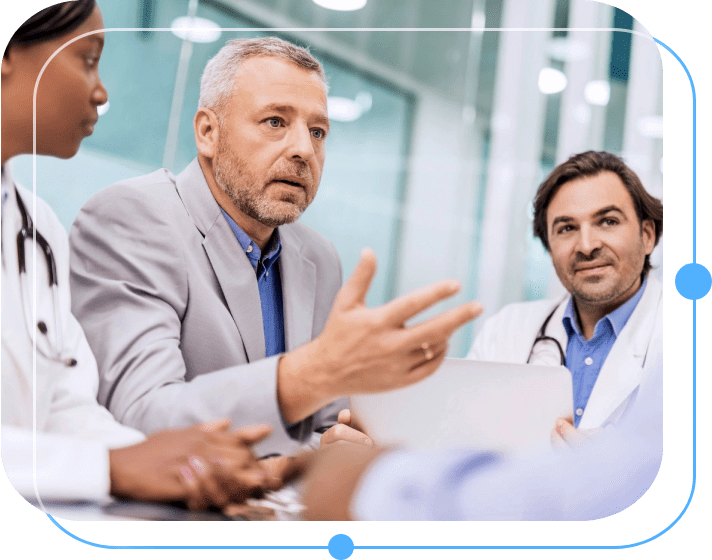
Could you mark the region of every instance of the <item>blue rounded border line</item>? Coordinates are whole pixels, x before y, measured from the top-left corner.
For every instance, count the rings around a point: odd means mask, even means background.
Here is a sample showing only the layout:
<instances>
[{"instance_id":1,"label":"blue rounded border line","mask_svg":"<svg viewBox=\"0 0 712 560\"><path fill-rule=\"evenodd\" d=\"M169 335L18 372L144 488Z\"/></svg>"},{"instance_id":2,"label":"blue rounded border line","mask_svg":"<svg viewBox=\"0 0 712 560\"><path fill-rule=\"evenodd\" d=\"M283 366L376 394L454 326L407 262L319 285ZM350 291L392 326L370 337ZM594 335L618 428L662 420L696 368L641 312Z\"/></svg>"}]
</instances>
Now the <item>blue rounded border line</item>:
<instances>
[{"instance_id":1,"label":"blue rounded border line","mask_svg":"<svg viewBox=\"0 0 712 560\"><path fill-rule=\"evenodd\" d=\"M213 546L207 545L182 546L176 545L106 545L89 541L73 534L56 521L52 515L46 514L51 522L63 532L72 538L84 544L103 549L158 549L213 550L217 549L252 550L326 550L335 559L344 560L350 557L354 550L455 550L478 549L617 549L633 548L653 541L670 530L685 514L694 495L696 482L696 302L709 292L712 282L708 269L696 263L696 94L692 77L687 67L679 56L667 45L656 38L652 39L673 55L685 71L691 86L693 106L693 203L692 213L693 261L678 271L675 282L679 293L684 297L692 300L693 310L693 393L692 397L693 411L693 462L692 485L689 497L683 509L670 525L650 538L630 544L618 545L523 546L513 546L478 545L468 546L355 546L351 538L344 534L334 535L327 545L315 546L298 546L220 545Z\"/></svg>"}]
</instances>

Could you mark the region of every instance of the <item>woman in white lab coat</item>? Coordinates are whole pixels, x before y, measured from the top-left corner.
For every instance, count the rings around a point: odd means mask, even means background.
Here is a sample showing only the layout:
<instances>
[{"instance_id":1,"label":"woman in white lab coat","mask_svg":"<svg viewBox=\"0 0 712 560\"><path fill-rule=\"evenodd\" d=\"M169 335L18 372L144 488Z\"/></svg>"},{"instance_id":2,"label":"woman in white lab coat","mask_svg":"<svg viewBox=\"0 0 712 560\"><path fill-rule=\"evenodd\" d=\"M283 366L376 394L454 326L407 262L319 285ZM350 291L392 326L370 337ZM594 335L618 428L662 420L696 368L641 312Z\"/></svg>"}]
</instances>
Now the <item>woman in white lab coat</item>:
<instances>
[{"instance_id":1,"label":"woman in white lab coat","mask_svg":"<svg viewBox=\"0 0 712 560\"><path fill-rule=\"evenodd\" d=\"M48 205L14 183L7 160L19 154L33 153L33 94L38 76L43 72L36 90L36 154L70 158L76 153L83 138L91 134L98 118L96 109L108 99L98 74L98 63L103 45L103 26L102 16L94 0L78 0L46 8L25 22L10 40L2 61L2 461L9 479L23 496L40 501L76 499L100 500L112 495L151 500L184 501L193 509L239 501L263 488L269 478L247 447L269 433L266 426L230 432L226 421L148 436L119 424L96 400L98 380L95 360L79 325L70 312L67 234ZM33 445L36 445L36 464L33 468Z\"/></svg>"}]
</instances>

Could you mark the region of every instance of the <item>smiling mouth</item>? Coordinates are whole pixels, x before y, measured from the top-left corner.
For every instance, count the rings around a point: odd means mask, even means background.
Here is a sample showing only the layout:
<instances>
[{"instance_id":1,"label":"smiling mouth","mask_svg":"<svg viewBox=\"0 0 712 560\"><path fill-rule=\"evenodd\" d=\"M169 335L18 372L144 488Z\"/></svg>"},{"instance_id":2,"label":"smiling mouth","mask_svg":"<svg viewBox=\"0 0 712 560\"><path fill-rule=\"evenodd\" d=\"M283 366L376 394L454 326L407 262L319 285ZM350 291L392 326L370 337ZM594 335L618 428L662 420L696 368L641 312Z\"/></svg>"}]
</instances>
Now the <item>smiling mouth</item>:
<instances>
[{"instance_id":1,"label":"smiling mouth","mask_svg":"<svg viewBox=\"0 0 712 560\"><path fill-rule=\"evenodd\" d=\"M603 271L604 268L611 266L612 265L606 264L602 264L597 266L584 268L580 268L575 270L575 273L594 274Z\"/></svg>"}]
</instances>

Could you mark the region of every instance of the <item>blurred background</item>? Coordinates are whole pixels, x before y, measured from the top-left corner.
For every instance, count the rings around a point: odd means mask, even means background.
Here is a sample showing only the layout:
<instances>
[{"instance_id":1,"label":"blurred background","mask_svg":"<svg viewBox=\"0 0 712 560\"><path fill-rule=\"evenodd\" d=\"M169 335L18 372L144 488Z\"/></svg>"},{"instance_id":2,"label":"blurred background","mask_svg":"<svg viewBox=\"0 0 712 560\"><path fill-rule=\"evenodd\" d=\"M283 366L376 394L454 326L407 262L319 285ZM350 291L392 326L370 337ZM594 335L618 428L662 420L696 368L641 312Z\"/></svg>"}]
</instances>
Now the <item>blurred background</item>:
<instances>
[{"instance_id":1,"label":"blurred background","mask_svg":"<svg viewBox=\"0 0 712 560\"><path fill-rule=\"evenodd\" d=\"M228 39L272 34L309 48L323 62L330 85L329 110L332 127L327 140L327 158L319 194L301 219L331 240L341 255L345 278L352 270L363 246L373 247L380 265L367 301L372 307L427 283L448 277L460 279L464 288L457 300L479 299L488 317L510 302L564 295L542 244L531 235L532 199L538 185L555 166L572 154L591 149L609 151L624 157L653 195L662 198L662 66L656 43L630 15L605 4L587 0L234 0L99 0L106 28L170 28L174 31L108 31L100 69L110 95L94 134L84 141L78 156L69 161L37 157L37 194L49 201L68 230L81 205L96 191L119 180L166 167L178 174L196 155L192 126L203 67ZM466 354L482 319L456 333L449 354L459 358ZM32 157L23 156L13 161L13 173L20 183L32 187ZM662 247L653 254L654 273L661 279Z\"/></svg>"}]
</instances>

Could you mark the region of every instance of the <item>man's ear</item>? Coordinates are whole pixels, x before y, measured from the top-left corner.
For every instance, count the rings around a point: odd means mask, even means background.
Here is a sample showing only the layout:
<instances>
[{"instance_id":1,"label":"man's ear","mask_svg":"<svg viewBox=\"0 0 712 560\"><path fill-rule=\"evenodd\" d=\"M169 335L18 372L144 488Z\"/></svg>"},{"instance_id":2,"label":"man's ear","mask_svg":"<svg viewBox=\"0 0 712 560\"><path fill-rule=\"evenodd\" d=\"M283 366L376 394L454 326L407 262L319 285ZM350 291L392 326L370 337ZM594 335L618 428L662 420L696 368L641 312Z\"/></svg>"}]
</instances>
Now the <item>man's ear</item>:
<instances>
[{"instance_id":1,"label":"man's ear","mask_svg":"<svg viewBox=\"0 0 712 560\"><path fill-rule=\"evenodd\" d=\"M202 107L198 109L194 118L194 127L195 141L198 154L208 159L213 159L217 150L217 146L219 135L219 121L217 116L214 111L208 108Z\"/></svg>"}]
</instances>

